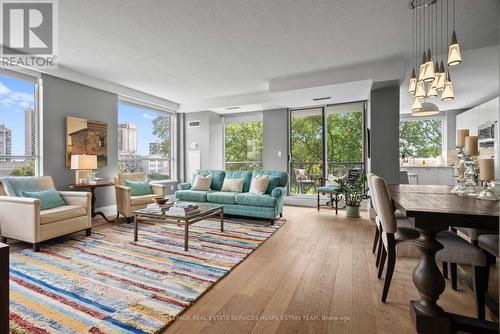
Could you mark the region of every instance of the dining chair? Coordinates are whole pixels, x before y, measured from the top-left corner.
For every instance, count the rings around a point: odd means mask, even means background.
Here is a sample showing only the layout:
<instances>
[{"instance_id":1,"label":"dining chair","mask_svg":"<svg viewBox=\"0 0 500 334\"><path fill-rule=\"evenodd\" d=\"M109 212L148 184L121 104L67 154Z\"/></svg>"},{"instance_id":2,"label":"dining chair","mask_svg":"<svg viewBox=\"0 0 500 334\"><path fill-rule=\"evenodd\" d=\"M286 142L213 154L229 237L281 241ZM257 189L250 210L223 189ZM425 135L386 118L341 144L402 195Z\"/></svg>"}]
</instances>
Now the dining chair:
<instances>
[{"instance_id":1,"label":"dining chair","mask_svg":"<svg viewBox=\"0 0 500 334\"><path fill-rule=\"evenodd\" d=\"M500 257L499 256L499 235L497 234L484 234L478 237L478 246L492 256L496 263L496 258ZM489 267L488 265L487 273L485 279L485 293L486 295L488 291L489 271Z\"/></svg>"},{"instance_id":2,"label":"dining chair","mask_svg":"<svg viewBox=\"0 0 500 334\"><path fill-rule=\"evenodd\" d=\"M458 235L450 231L442 231L436 235L436 240L443 245L443 249L436 253L436 260L449 263L474 266L473 284L475 295L476 312L479 319L485 319L485 304L486 278L488 274L488 269L486 255L482 250L469 243ZM396 260L396 246L398 243L415 239L415 236L402 236L400 230L405 232L410 229L402 229L397 227L397 221L395 216L393 203L385 180L377 176L372 176L371 181L376 205L381 222L382 228L382 255L380 261L378 274L380 279L386 259L387 257L387 265L386 274L382 296L382 302L385 302L391 282Z\"/></svg>"}]
</instances>

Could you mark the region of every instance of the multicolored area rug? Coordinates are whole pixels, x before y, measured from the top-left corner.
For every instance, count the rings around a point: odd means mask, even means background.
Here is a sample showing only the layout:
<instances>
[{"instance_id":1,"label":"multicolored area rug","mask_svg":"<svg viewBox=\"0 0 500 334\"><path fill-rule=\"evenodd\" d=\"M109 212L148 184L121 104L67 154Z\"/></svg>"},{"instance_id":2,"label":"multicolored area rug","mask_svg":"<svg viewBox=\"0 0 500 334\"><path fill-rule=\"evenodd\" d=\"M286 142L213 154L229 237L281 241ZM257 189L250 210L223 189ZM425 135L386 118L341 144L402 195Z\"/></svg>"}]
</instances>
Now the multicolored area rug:
<instances>
[{"instance_id":1,"label":"multicolored area rug","mask_svg":"<svg viewBox=\"0 0 500 334\"><path fill-rule=\"evenodd\" d=\"M206 220L190 226L189 252L183 250L183 228L175 225L156 223L141 224L139 242L133 243L133 224L122 224L97 231L90 237L77 236L65 241L44 246L39 254L26 250L11 254L10 287L11 298L10 315L10 333L157 333L166 327L198 298L264 242L283 225L284 221L277 220L274 226L264 226L236 223L225 220L225 232L220 232L220 222L213 220Z\"/></svg>"}]
</instances>

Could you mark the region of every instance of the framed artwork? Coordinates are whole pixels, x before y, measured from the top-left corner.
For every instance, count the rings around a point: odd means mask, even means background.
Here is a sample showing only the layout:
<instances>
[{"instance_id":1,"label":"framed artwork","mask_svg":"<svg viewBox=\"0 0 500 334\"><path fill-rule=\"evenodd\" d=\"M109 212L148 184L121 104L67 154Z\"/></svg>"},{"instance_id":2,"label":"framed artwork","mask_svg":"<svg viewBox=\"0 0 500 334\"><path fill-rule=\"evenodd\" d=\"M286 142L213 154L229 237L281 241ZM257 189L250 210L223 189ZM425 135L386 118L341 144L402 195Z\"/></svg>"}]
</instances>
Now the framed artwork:
<instances>
[{"instance_id":1,"label":"framed artwork","mask_svg":"<svg viewBox=\"0 0 500 334\"><path fill-rule=\"evenodd\" d=\"M97 168L103 168L107 166L108 154L108 142L107 138L108 134L108 126L106 122L97 121L93 121L81 118L72 117L68 116L66 119L66 130L67 135L66 140L66 167L70 169L71 163L71 155L97 155Z\"/></svg>"}]
</instances>

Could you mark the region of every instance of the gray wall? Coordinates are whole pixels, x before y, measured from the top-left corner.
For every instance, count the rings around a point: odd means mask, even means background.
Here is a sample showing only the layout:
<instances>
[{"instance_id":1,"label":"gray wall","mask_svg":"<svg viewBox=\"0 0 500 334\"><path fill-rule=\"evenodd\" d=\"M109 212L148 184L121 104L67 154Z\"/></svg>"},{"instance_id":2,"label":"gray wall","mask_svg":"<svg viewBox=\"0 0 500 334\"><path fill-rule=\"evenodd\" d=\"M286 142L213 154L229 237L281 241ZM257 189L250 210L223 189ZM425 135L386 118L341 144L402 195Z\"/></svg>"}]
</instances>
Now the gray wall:
<instances>
[{"instance_id":1,"label":"gray wall","mask_svg":"<svg viewBox=\"0 0 500 334\"><path fill-rule=\"evenodd\" d=\"M400 119L399 106L399 86L376 89L371 92L370 101L370 105L368 109L367 126L370 130L371 134L371 157L368 164L368 170L384 178L388 183L393 184L399 183L399 172L400 168L399 161L399 123Z\"/></svg>"},{"instance_id":2,"label":"gray wall","mask_svg":"<svg viewBox=\"0 0 500 334\"><path fill-rule=\"evenodd\" d=\"M288 163L287 159L288 153L288 138L287 117L288 109L275 109L273 110L265 110L263 113L263 167L266 169L273 169L286 171L288 167ZM279 151L281 151L281 156L277 156Z\"/></svg>"},{"instance_id":3,"label":"gray wall","mask_svg":"<svg viewBox=\"0 0 500 334\"><path fill-rule=\"evenodd\" d=\"M74 116L99 121L104 121L108 123L108 164L106 168L99 169L99 176L105 178L112 179L118 172L117 139L117 95L76 83L44 75L43 80L43 167L44 175L53 176L57 189L67 189L68 184L74 183L74 172L66 167L65 157L66 143L66 116ZM107 187L96 190L97 201L96 208L115 204L114 188Z\"/></svg>"}]
</instances>

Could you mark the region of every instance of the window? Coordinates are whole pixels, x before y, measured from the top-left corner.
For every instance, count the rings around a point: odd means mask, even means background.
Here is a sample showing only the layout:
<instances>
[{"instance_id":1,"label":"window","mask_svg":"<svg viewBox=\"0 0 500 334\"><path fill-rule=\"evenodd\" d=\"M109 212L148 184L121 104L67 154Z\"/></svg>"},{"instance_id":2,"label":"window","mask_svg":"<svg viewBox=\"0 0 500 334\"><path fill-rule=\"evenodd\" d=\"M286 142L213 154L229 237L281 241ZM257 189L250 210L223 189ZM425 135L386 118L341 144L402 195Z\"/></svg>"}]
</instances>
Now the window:
<instances>
[{"instance_id":1,"label":"window","mask_svg":"<svg viewBox=\"0 0 500 334\"><path fill-rule=\"evenodd\" d=\"M329 174L337 175L339 168L364 170L364 118L365 102L354 102L313 108L290 110L290 194L315 194L317 188L320 184L320 178L324 178Z\"/></svg>"},{"instance_id":2,"label":"window","mask_svg":"<svg viewBox=\"0 0 500 334\"><path fill-rule=\"evenodd\" d=\"M242 171L262 168L263 140L263 126L262 121L253 121L251 122L242 122L225 124L225 134L224 138L225 146L225 170L230 171Z\"/></svg>"},{"instance_id":3,"label":"window","mask_svg":"<svg viewBox=\"0 0 500 334\"><path fill-rule=\"evenodd\" d=\"M442 156L443 150L443 118L437 118L416 119L402 120L400 123L400 154L402 159L407 159L411 158L420 159L424 159L437 158Z\"/></svg>"},{"instance_id":4,"label":"window","mask_svg":"<svg viewBox=\"0 0 500 334\"><path fill-rule=\"evenodd\" d=\"M3 75L4 71L0 76L0 176L34 176L40 174L39 161L39 112L36 98L37 94L37 79L28 77L24 79L24 75L17 75L17 72L11 75Z\"/></svg>"},{"instance_id":5,"label":"window","mask_svg":"<svg viewBox=\"0 0 500 334\"><path fill-rule=\"evenodd\" d=\"M145 172L151 180L172 180L176 178L174 161L175 151L174 135L175 125L175 115L169 112L154 110L143 106L122 102L118 106L118 152L119 168L121 172Z\"/></svg>"}]
</instances>

